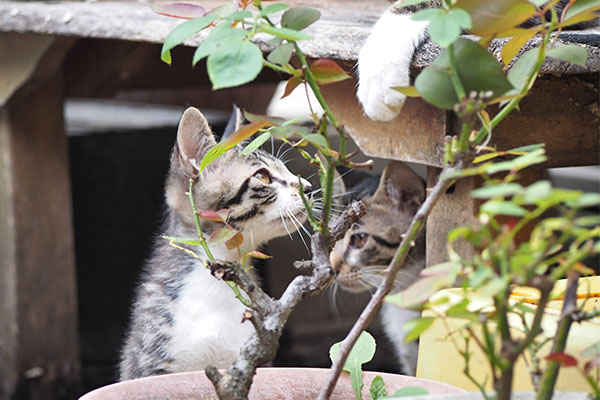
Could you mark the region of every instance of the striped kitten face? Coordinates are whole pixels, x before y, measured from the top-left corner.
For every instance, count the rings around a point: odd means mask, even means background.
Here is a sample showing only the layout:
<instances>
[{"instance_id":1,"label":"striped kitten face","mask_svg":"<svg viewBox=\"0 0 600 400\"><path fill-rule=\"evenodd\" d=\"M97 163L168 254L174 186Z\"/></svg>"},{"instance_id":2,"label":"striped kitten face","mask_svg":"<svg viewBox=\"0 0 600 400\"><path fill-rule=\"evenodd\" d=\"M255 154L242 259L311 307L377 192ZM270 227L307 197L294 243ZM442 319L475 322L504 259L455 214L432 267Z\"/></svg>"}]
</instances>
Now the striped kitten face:
<instances>
[{"instance_id":1,"label":"striped kitten face","mask_svg":"<svg viewBox=\"0 0 600 400\"><path fill-rule=\"evenodd\" d=\"M422 180L409 168L400 162L392 161L385 169L375 193L362 199L368 211L366 215L350 229L336 245L330 255L330 260L337 275L335 282L344 289L351 292L359 292L375 289L380 283L383 275L412 219L425 197L425 190ZM422 268L423 244L420 240L399 272L396 284L398 290L413 282L417 271Z\"/></svg>"},{"instance_id":2,"label":"striped kitten face","mask_svg":"<svg viewBox=\"0 0 600 400\"><path fill-rule=\"evenodd\" d=\"M297 225L304 222L306 213L300 196L298 178L287 169L280 160L263 151L258 150L248 155L241 155L241 149L233 148L208 166L202 173L198 175L200 161L205 154L217 144L205 119L197 109L191 108L184 113L179 127L177 142L172 155L170 172L167 181L167 202L170 208L174 210L188 230L194 232L195 224L187 193L189 186L189 178L197 179L194 189L194 197L197 210L228 210L228 223L244 234L243 249L252 249L269 240L295 230ZM202 227L205 232L210 233L223 224L202 219ZM309 182L301 179L306 192L311 190Z\"/></svg>"}]
</instances>

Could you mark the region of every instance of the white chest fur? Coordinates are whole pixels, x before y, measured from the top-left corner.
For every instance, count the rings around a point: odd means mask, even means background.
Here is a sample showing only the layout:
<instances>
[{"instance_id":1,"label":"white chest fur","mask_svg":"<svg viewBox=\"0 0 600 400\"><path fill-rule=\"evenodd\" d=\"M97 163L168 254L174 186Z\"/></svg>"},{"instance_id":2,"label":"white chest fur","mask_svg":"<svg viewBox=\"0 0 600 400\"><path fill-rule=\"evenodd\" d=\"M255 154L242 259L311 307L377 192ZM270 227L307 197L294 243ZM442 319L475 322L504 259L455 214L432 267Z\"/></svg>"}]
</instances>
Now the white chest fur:
<instances>
[{"instance_id":1,"label":"white chest fur","mask_svg":"<svg viewBox=\"0 0 600 400\"><path fill-rule=\"evenodd\" d=\"M184 279L182 288L174 306L174 320L173 333L169 353L174 361L172 367L172 371L184 371L205 369L209 364L219 368L226 368L234 361L242 346L248 339L255 329L249 322L241 323L245 308L234 295L230 287L223 281L218 280L209 273L211 272L198 263L194 270Z\"/></svg>"}]
</instances>

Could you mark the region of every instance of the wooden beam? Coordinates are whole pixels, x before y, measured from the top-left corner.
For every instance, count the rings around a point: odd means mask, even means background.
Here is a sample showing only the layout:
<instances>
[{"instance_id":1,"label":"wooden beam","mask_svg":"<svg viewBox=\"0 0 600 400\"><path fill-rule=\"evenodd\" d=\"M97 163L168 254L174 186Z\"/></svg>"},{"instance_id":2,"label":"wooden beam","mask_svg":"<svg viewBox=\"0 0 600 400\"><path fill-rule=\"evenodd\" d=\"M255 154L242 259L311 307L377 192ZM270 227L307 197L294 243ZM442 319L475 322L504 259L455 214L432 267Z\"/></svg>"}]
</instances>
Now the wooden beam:
<instances>
[{"instance_id":1,"label":"wooden beam","mask_svg":"<svg viewBox=\"0 0 600 400\"><path fill-rule=\"evenodd\" d=\"M0 111L0 311L3 320L0 326L0 399L25 398L29 399L72 398L79 379L79 359L74 250L70 182L68 167L67 148L63 119L63 81L60 67L66 43L59 41L44 47L30 37L8 37L0 34L0 42L10 40L21 44L20 52L42 52L30 58L34 64L23 63L21 67L32 73L20 82ZM19 69L9 60L0 64L0 77L6 68ZM22 63L22 59L15 57L14 62Z\"/></svg>"},{"instance_id":2,"label":"wooden beam","mask_svg":"<svg viewBox=\"0 0 600 400\"><path fill-rule=\"evenodd\" d=\"M539 78L530 94L521 103L520 110L514 112L494 130L491 144L502 150L535 143L545 143L549 158L548 167L595 165L600 163L600 145L599 74L579 75L567 75L559 77L549 75ZM370 156L418 163L436 167L443 167L444 136L452 134L453 118L452 113L446 113L436 109L417 98L408 98L398 118L388 122L377 122L366 117L355 95L356 80L350 79L339 83L323 87L323 93L328 103L363 152ZM491 116L496 112L491 109Z\"/></svg>"}]
</instances>

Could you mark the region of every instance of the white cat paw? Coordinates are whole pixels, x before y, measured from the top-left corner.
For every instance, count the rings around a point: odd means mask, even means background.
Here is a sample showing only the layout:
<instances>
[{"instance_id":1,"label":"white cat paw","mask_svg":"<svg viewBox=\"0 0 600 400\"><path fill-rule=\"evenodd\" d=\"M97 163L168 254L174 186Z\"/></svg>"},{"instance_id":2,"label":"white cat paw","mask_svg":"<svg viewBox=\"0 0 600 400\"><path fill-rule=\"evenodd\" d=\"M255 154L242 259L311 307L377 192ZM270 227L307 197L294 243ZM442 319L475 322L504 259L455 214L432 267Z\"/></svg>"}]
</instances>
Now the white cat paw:
<instances>
[{"instance_id":1,"label":"white cat paw","mask_svg":"<svg viewBox=\"0 0 600 400\"><path fill-rule=\"evenodd\" d=\"M399 114L406 99L404 95L392 88L399 86L408 86L410 81L409 77L410 65L414 51L425 34L427 23L414 21L407 15L400 15L387 11L374 26L370 35L360 52L358 62L359 82L357 96L366 114L374 120L388 121L394 118Z\"/></svg>"}]
</instances>

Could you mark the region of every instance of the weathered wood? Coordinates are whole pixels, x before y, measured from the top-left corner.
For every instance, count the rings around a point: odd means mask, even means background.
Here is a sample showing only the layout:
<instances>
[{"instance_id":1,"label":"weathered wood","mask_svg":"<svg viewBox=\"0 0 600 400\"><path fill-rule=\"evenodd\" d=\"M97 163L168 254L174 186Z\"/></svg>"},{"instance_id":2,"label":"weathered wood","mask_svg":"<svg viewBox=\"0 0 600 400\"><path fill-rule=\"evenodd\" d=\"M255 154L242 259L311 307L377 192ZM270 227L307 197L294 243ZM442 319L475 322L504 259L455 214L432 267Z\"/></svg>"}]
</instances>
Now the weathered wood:
<instances>
[{"instance_id":1,"label":"weathered wood","mask_svg":"<svg viewBox=\"0 0 600 400\"><path fill-rule=\"evenodd\" d=\"M147 5L136 2L111 1L101 2L31 2L5 1L0 3L0 31L24 32L81 37L99 38L158 43L162 43L167 34L182 21L154 14ZM315 39L301 42L300 46L309 57L326 57L341 60L356 60L360 49L370 31L372 25L389 5L383 1L372 1L365 7L365 1L355 0L302 0L294 3L319 8L322 14L321 19L304 31ZM596 72L600 71L599 30L581 32L564 32L557 42L558 46L569 43L577 43L586 48L590 56L586 68L581 68L556 60L547 60L541 71L564 74L571 73ZM439 48L430 41L423 45L416 55L413 66L422 67L429 65L439 52ZM196 46L206 37L205 33L188 39L184 43L189 46ZM259 35L257 39L265 50L271 47L266 44L269 35ZM492 46L498 54L506 39L493 41ZM208 9L221 4L218 0L211 0L201 2ZM528 43L528 47L535 47L540 42L535 39Z\"/></svg>"},{"instance_id":2,"label":"weathered wood","mask_svg":"<svg viewBox=\"0 0 600 400\"><path fill-rule=\"evenodd\" d=\"M48 58L45 50L58 44L28 46L33 39L24 37L10 37L15 46L21 40L21 51L41 52L27 59L33 60L33 65L26 63L15 65L8 59L0 65L0 77L5 68L16 70L19 65L32 73L24 79L19 78L20 83L0 112L0 312L2 319L0 326L0 399L25 398L29 399L72 398L79 378L79 351L78 346L74 248L72 226L70 184L63 121L63 82L60 68L61 60L53 58L61 54L57 50ZM22 57L14 57L14 63L23 63ZM42 60L48 61L41 69L39 64ZM7 39L6 35L0 35L0 41Z\"/></svg>"},{"instance_id":3,"label":"weathered wood","mask_svg":"<svg viewBox=\"0 0 600 400\"><path fill-rule=\"evenodd\" d=\"M599 78L597 74L558 76L547 75L539 78L531 92L521 103L520 110L514 112L494 130L491 144L502 150L535 143L545 143L549 158L548 167L555 167L600 164L600 121L598 84ZM443 112L415 98L408 98L398 118L388 122L374 122L364 115L355 95L356 80L348 80L324 87L323 92L333 111L348 129L351 136L367 155L418 163L438 167L443 166L444 136L452 133L452 114Z\"/></svg>"},{"instance_id":4,"label":"weathered wood","mask_svg":"<svg viewBox=\"0 0 600 400\"><path fill-rule=\"evenodd\" d=\"M366 155L371 156L430 165L441 165L443 154L443 140L446 130L446 113L442 110L437 109L418 98L408 98L399 116L391 122L382 122L374 121L365 116L355 94L356 82L353 78L336 84L324 86L322 91L328 104L336 116L347 129L352 138Z\"/></svg>"}]
</instances>

